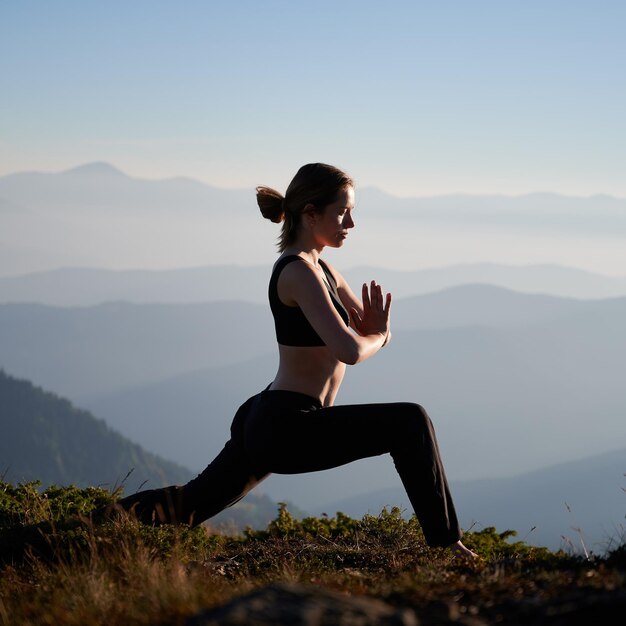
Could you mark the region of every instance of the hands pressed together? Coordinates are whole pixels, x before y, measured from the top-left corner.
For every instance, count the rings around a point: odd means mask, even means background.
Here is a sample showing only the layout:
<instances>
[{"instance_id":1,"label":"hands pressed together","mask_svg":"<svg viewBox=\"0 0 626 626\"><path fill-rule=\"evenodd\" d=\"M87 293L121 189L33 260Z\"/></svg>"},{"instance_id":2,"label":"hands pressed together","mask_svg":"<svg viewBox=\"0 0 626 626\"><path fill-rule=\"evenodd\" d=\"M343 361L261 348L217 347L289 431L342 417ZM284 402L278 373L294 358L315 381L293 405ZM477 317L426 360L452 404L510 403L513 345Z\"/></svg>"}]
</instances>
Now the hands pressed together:
<instances>
[{"instance_id":1,"label":"hands pressed together","mask_svg":"<svg viewBox=\"0 0 626 626\"><path fill-rule=\"evenodd\" d=\"M390 292L383 296L383 291L381 286L372 280L369 287L365 282L362 287L362 293L363 311L362 315L353 306L350 312L352 327L362 336L381 334L385 339L383 346L388 342L390 330L390 311L392 298Z\"/></svg>"}]
</instances>

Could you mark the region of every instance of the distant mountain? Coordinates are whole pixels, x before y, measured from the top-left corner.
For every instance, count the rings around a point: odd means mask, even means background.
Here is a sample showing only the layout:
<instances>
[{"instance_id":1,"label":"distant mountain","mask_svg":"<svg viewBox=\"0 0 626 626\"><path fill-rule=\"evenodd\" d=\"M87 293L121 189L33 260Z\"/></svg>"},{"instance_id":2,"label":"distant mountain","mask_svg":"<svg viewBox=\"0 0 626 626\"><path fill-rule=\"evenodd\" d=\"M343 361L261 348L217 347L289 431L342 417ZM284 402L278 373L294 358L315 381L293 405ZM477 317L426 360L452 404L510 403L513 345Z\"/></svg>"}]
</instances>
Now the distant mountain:
<instances>
[{"instance_id":1,"label":"distant mountain","mask_svg":"<svg viewBox=\"0 0 626 626\"><path fill-rule=\"evenodd\" d=\"M536 324L569 317L578 313L599 308L597 301L577 300L546 295L524 294L499 287L487 285L469 284L446 289L425 295L421 295L402 299L393 310L393 328L399 330L449 328L467 326L486 326L492 328L511 328Z\"/></svg>"},{"instance_id":2,"label":"distant mountain","mask_svg":"<svg viewBox=\"0 0 626 626\"><path fill-rule=\"evenodd\" d=\"M11 276L0 277L0 303L36 303L62 307L92 306L112 301L123 301L135 303L192 303L225 300L241 300L263 304L267 304L267 283L270 266L217 265L169 270L111 270L91 268L69 268ZM598 299L626 295L626 278L605 276L575 269L555 266L507 266L492 264L477 264L406 272L373 267L357 267L341 271L356 292L363 282L374 278L393 294L395 299L425 294L463 285L481 284L501 287L524 293L587 299ZM394 307L401 312L404 307Z\"/></svg>"},{"instance_id":3,"label":"distant mountain","mask_svg":"<svg viewBox=\"0 0 626 626\"><path fill-rule=\"evenodd\" d=\"M598 554L622 544L626 535L626 449L620 449L575 461L553 465L531 472L508 478L471 481L455 481L451 487L462 526L479 530L487 526L495 526L500 531L508 529L516 530L520 538L533 545L544 545L552 549L565 548L583 552L583 545ZM367 513L376 514L384 507L398 506L411 515L412 509L402 486L352 495L321 505L314 510L313 514L342 512L359 517Z\"/></svg>"},{"instance_id":4,"label":"distant mountain","mask_svg":"<svg viewBox=\"0 0 626 626\"><path fill-rule=\"evenodd\" d=\"M0 305L0 365L17 375L36 381L54 391L77 401L81 396L115 392L121 389L190 372L201 368L232 363L274 350L273 327L269 307L243 302L220 302L179 305L137 305L119 302L86 308L63 309L30 304Z\"/></svg>"},{"instance_id":5,"label":"distant mountain","mask_svg":"<svg viewBox=\"0 0 626 626\"><path fill-rule=\"evenodd\" d=\"M103 162L92 162L86 164L77 166L61 173L62 176L69 178L75 178L79 176L96 178L100 177L117 178L128 178L128 176L120 170L109 163Z\"/></svg>"},{"instance_id":6,"label":"distant mountain","mask_svg":"<svg viewBox=\"0 0 626 626\"><path fill-rule=\"evenodd\" d=\"M270 266L279 229L262 219L255 201L254 189L223 189L185 178L148 180L130 177L109 164L94 163L58 173L22 172L0 178L0 275L5 276L69 267L144 268L157 269L225 264ZM488 260L504 263L550 263L599 267L600 260L592 257L600 249L609 274L624 261L619 239L626 233L626 199L600 195L582 198L545 193L520 196L485 195L481 196L461 195L419 198L399 198L366 187L357 189L357 227L341 253L341 267L355 267L371 263L373 249L381 264L409 268ZM596 291L596 297L617 294ZM578 293L558 291L562 295L582 295ZM475 276L471 282L486 282Z\"/></svg>"},{"instance_id":7,"label":"distant mountain","mask_svg":"<svg viewBox=\"0 0 626 626\"><path fill-rule=\"evenodd\" d=\"M492 263L458 265L411 271L401 271L365 266L348 269L342 272L350 284L357 288L363 282L374 278L397 298L426 294L458 286L479 284L500 287L526 294L542 294L569 298L590 299L599 299L622 296L626 296L626 276L607 276L577 269L553 265L505 265ZM2 284L0 280L0 294L2 294Z\"/></svg>"},{"instance_id":8,"label":"distant mountain","mask_svg":"<svg viewBox=\"0 0 626 626\"><path fill-rule=\"evenodd\" d=\"M0 470L7 482L23 482L40 479L44 485L56 484L60 485L75 484L81 486L100 485L112 488L122 483L129 471L133 471L124 483L126 492L133 491L143 483L151 487L187 481L193 476L188 469L147 452L142 448L126 439L86 411L78 409L68 401L34 386L29 381L14 379L0 370L0 420L3 435L0 439Z\"/></svg>"},{"instance_id":9,"label":"distant mountain","mask_svg":"<svg viewBox=\"0 0 626 626\"><path fill-rule=\"evenodd\" d=\"M47 211L54 214L60 209L89 213L103 209L115 212L122 211L143 212L149 215L162 211L185 213L190 210L207 212L245 210L250 196L250 191L240 189L234 190L221 189L189 179L175 178L160 180L137 179L129 176L108 163L97 162L85 164L59 173L22 172L0 177L0 196L5 200L38 212Z\"/></svg>"},{"instance_id":10,"label":"distant mountain","mask_svg":"<svg viewBox=\"0 0 626 626\"><path fill-rule=\"evenodd\" d=\"M238 363L276 351L273 324L268 306L241 302L221 301L189 304L135 304L112 302L94 307L60 308L29 304L0 305L0 365L17 375L30 379L74 400L99 394L113 394L127 388L172 378L203 369ZM579 316L581 337L576 339L576 344L586 335L586 323L593 330L595 316L608 315L617 321L625 308L626 298L586 301L520 294L499 288L474 285L455 288L394 302L393 331L479 326L502 329L527 326Z\"/></svg>"},{"instance_id":11,"label":"distant mountain","mask_svg":"<svg viewBox=\"0 0 626 626\"><path fill-rule=\"evenodd\" d=\"M0 277L0 303L36 303L62 307L91 306L113 301L123 301L131 303L165 303L180 304L234 300L267 304L267 284L271 270L271 266L249 266L222 265L170 270L113 270L82 268L67 268L18 276Z\"/></svg>"},{"instance_id":12,"label":"distant mountain","mask_svg":"<svg viewBox=\"0 0 626 626\"><path fill-rule=\"evenodd\" d=\"M264 224L254 200L254 189L221 189L189 179L144 180L130 177L108 164L95 163L59 173L26 172L0 177L0 195L5 206L19 207L19 210L0 210L0 235L9 245L5 247L0 240L0 275L52 269L64 266L144 267L155 268L204 265L223 261L235 263L260 263L273 256L273 243L278 231ZM37 255L29 255L28 250L37 250Z\"/></svg>"},{"instance_id":13,"label":"distant mountain","mask_svg":"<svg viewBox=\"0 0 626 626\"><path fill-rule=\"evenodd\" d=\"M626 199L601 194L585 197L566 196L549 192L525 194L518 196L512 196L499 194L483 195L454 194L429 197L398 198L379 190L365 189L360 191L359 211L366 215L375 215L380 212L380 207L385 206L385 217L398 217L419 221L424 224L451 224L468 226L474 229L486 227L502 229L540 232L545 234L557 232L584 235L610 234L617 236L626 234Z\"/></svg>"},{"instance_id":14,"label":"distant mountain","mask_svg":"<svg viewBox=\"0 0 626 626\"><path fill-rule=\"evenodd\" d=\"M82 165L60 173L21 172L0 177L0 197L9 202L39 210L51 210L55 207L76 208L86 211L96 208L146 210L152 213L156 210L178 211L184 208L205 211L250 211L252 189L221 189L187 178L173 178L161 180L149 180L130 177L109 163L96 162ZM592 231L626 234L626 199L603 195L584 197L570 197L552 193L535 193L518 196L492 195L467 195L459 194L429 197L399 198L373 188L359 188L359 213L367 217L379 215L381 207L385 207L385 217L406 217L423 222L485 224L507 227L539 229L544 232L557 228L587 233Z\"/></svg>"}]
</instances>

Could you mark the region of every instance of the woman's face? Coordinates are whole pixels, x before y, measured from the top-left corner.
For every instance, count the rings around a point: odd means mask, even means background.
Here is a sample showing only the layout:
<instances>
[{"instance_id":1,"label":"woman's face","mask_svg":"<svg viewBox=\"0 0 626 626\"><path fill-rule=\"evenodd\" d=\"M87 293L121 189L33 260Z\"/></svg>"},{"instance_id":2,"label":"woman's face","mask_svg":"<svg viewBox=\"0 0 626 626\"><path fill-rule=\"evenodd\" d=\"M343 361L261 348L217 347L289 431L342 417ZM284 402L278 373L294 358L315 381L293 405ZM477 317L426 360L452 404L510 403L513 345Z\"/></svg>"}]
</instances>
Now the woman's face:
<instances>
[{"instance_id":1,"label":"woman's face","mask_svg":"<svg viewBox=\"0 0 626 626\"><path fill-rule=\"evenodd\" d=\"M352 186L348 186L339 191L336 201L326 206L322 213L312 213L313 218L312 223L312 232L316 240L320 245L337 248L342 246L348 234L349 229L354 228L354 223L352 217L352 212L354 208L355 194Z\"/></svg>"}]
</instances>

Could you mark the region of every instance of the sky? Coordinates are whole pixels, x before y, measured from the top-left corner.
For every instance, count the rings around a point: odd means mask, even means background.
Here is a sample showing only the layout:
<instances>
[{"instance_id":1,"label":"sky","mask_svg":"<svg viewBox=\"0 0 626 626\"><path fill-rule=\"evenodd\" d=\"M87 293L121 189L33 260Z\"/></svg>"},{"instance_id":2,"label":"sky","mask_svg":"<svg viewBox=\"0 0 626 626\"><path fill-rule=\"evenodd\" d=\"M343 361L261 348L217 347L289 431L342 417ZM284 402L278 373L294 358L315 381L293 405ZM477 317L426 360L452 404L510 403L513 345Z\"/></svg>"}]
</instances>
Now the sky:
<instances>
[{"instance_id":1,"label":"sky","mask_svg":"<svg viewBox=\"0 0 626 626\"><path fill-rule=\"evenodd\" d=\"M359 185L374 186L398 196L425 196L455 193L494 193L514 195L543 191L583 196L600 193L626 197L626 35L626 4L622 1L533 0L341 1L300 2L283 0L73 1L0 0L0 176L24 170L59 171L92 161L108 161L132 176L153 179L182 175L228 189L264 184L284 189L301 164L314 161L330 162L348 171Z\"/></svg>"}]
</instances>

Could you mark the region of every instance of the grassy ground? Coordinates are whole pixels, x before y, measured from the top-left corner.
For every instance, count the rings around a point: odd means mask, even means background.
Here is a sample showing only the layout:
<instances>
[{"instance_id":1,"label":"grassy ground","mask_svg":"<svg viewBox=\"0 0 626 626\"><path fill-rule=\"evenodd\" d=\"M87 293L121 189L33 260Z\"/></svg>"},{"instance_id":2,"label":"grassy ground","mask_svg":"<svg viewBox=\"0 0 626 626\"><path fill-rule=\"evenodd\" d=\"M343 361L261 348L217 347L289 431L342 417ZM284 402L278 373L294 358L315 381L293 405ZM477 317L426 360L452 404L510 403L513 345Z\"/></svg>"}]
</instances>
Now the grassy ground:
<instances>
[{"instance_id":1,"label":"grassy ground","mask_svg":"<svg viewBox=\"0 0 626 626\"><path fill-rule=\"evenodd\" d=\"M478 617L489 623L537 624L573 606L584 610L624 596L626 573L626 544L622 543L603 557L586 558L515 542L511 532L498 532L493 528L467 533L463 541L482 556L478 561L454 559L444 550L427 548L416 519L405 520L397 509L356 520L343 515L297 520L282 506L265 531L249 531L238 537L228 537L204 528L147 527L125 518L97 525L90 523L89 514L96 506L112 501L112 493L101 489L53 488L40 492L35 485L13 486L0 482L0 626L183 624L188 617L270 583L287 581L321 586L350 594L373 596L397 607L413 607L423 624L437 624L453 615Z\"/></svg>"}]
</instances>

